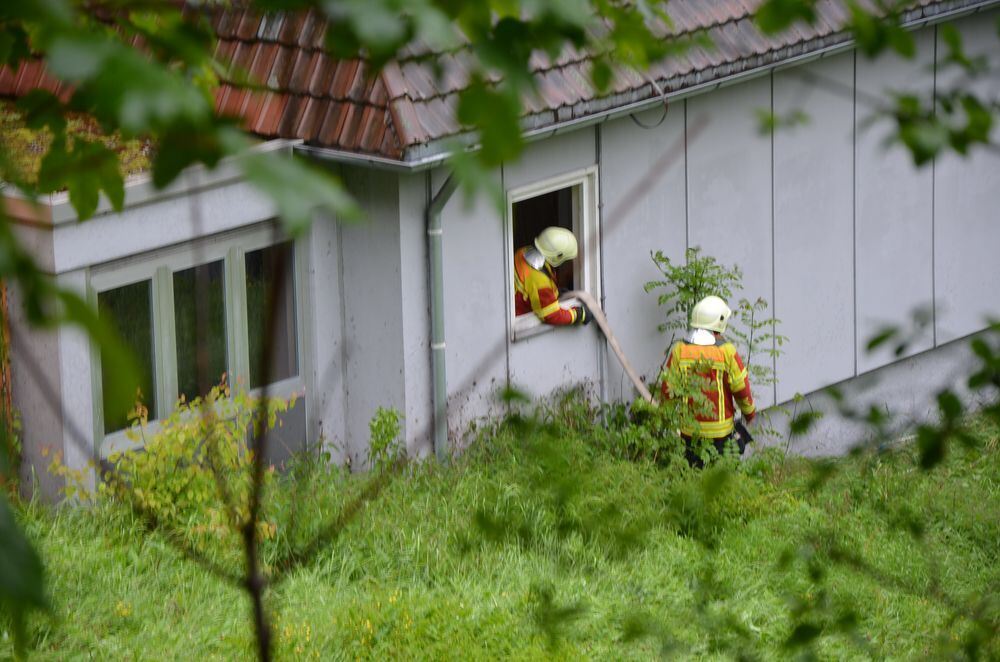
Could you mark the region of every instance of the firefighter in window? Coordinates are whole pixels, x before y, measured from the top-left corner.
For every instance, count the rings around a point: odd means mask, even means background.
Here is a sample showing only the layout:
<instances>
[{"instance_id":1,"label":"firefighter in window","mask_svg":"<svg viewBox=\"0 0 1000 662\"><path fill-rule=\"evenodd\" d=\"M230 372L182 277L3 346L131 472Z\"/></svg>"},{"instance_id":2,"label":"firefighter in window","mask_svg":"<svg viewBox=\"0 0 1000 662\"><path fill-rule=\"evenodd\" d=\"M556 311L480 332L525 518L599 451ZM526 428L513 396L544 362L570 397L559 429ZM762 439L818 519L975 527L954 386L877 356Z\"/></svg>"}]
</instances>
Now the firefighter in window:
<instances>
[{"instance_id":1,"label":"firefighter in window","mask_svg":"<svg viewBox=\"0 0 1000 662\"><path fill-rule=\"evenodd\" d=\"M577 256L578 248L575 236L571 231L561 227L547 227L535 238L533 246L520 247L515 253L514 261L515 310L516 316L532 312L544 323L552 325L587 325L591 320L591 312L584 306L575 306L571 308L561 308L559 301L559 288L553 269Z\"/></svg>"}]
</instances>

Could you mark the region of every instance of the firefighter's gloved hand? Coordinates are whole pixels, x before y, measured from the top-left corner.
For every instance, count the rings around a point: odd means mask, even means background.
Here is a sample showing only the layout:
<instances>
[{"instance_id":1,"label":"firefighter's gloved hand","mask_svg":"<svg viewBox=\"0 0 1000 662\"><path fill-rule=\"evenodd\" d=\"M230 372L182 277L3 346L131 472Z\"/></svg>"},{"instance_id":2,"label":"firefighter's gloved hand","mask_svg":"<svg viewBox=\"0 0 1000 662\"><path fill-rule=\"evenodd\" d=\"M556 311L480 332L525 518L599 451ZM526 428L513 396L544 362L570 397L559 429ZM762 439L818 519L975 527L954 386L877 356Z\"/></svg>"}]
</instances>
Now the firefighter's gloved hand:
<instances>
[{"instance_id":1,"label":"firefighter's gloved hand","mask_svg":"<svg viewBox=\"0 0 1000 662\"><path fill-rule=\"evenodd\" d=\"M756 411L747 415L744 415L744 419L746 424L748 425L752 423L755 419L756 415Z\"/></svg>"},{"instance_id":2,"label":"firefighter's gloved hand","mask_svg":"<svg viewBox=\"0 0 1000 662\"><path fill-rule=\"evenodd\" d=\"M586 306L574 306L572 310L575 312L575 324L580 325L588 325L592 320L592 314Z\"/></svg>"}]
</instances>

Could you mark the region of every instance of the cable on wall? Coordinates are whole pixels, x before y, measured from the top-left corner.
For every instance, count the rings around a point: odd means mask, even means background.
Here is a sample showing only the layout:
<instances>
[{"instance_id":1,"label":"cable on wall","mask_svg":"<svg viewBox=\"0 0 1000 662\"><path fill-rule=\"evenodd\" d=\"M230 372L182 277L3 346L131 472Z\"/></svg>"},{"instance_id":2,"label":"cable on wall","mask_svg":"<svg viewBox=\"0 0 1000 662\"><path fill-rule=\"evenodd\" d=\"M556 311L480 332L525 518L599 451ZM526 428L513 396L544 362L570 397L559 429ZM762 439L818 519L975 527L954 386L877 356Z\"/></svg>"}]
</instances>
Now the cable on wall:
<instances>
[{"instance_id":1,"label":"cable on wall","mask_svg":"<svg viewBox=\"0 0 1000 662\"><path fill-rule=\"evenodd\" d=\"M641 128L649 130L659 127L665 120L669 112L669 103L666 94L657 82L652 77L646 77L647 81L656 92L661 99L663 104L663 113L657 121L651 124L646 124L639 120L634 113L629 113L629 116L634 123Z\"/></svg>"}]
</instances>

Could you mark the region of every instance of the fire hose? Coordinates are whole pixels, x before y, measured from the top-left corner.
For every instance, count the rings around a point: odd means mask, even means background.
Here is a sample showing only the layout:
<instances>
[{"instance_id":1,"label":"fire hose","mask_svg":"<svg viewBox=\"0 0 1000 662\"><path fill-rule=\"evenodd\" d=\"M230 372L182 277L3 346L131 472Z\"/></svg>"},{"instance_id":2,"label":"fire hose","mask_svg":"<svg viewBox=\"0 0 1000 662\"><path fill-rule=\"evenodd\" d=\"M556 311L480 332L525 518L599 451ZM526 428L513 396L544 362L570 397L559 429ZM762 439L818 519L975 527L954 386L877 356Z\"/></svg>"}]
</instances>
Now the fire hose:
<instances>
[{"instance_id":1,"label":"fire hose","mask_svg":"<svg viewBox=\"0 0 1000 662\"><path fill-rule=\"evenodd\" d=\"M618 359L626 374L639 394L648 402L652 403L653 398L650 392L628 360L617 340L599 304L591 294L581 290L573 290L562 295L567 298L574 297L586 305L605 337L610 347Z\"/></svg>"}]
</instances>

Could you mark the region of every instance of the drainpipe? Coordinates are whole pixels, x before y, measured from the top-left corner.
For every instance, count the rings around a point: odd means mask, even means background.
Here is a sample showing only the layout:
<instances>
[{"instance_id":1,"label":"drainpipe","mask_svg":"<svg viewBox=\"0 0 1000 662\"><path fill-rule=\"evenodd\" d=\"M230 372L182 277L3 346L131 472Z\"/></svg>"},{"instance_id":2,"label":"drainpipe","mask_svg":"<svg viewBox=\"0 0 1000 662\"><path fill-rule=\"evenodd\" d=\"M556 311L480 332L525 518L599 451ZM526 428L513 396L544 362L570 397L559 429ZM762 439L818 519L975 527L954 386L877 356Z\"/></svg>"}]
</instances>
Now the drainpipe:
<instances>
[{"instance_id":1,"label":"drainpipe","mask_svg":"<svg viewBox=\"0 0 1000 662\"><path fill-rule=\"evenodd\" d=\"M433 425L433 447L439 461L444 462L448 460L448 440L447 387L445 366L445 314L444 307L442 211L458 186L457 178L451 173L427 207L425 216L428 239L428 268L430 277L431 313L431 349Z\"/></svg>"}]
</instances>

